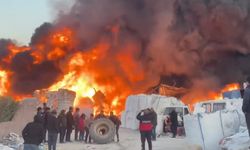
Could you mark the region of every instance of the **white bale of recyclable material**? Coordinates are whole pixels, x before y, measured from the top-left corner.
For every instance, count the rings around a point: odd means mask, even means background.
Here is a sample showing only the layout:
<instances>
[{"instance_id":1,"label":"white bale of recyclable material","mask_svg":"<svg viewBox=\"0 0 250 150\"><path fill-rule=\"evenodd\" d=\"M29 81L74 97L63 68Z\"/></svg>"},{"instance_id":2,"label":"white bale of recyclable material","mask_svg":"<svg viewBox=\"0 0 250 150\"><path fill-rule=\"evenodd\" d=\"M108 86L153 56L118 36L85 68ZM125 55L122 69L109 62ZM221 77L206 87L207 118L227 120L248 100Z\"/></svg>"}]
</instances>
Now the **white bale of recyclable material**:
<instances>
[{"instance_id":1,"label":"white bale of recyclable material","mask_svg":"<svg viewBox=\"0 0 250 150\"><path fill-rule=\"evenodd\" d=\"M126 127L126 112L124 110L121 114L121 123L122 121L121 127Z\"/></svg>"},{"instance_id":2,"label":"white bale of recyclable material","mask_svg":"<svg viewBox=\"0 0 250 150\"><path fill-rule=\"evenodd\" d=\"M131 95L133 96L128 96L127 100L126 101L125 107L125 111L137 111L138 107L138 97L136 96Z\"/></svg>"},{"instance_id":3,"label":"white bale of recyclable material","mask_svg":"<svg viewBox=\"0 0 250 150\"><path fill-rule=\"evenodd\" d=\"M196 144L198 144L203 147L204 150L219 150L219 143L222 138L228 136L232 135L238 132L239 131L240 123L237 112L235 111L228 111L224 110L226 111L219 111L212 113L205 113L194 115L185 115L184 118L184 122L185 131L187 136L187 140L191 143Z\"/></svg>"},{"instance_id":4,"label":"white bale of recyclable material","mask_svg":"<svg viewBox=\"0 0 250 150\"><path fill-rule=\"evenodd\" d=\"M4 145L0 144L0 150L14 150L14 149Z\"/></svg>"},{"instance_id":5,"label":"white bale of recyclable material","mask_svg":"<svg viewBox=\"0 0 250 150\"><path fill-rule=\"evenodd\" d=\"M140 110L145 109L150 107L150 104L148 96L144 95L140 95L138 98L139 102L139 106L137 110L137 111Z\"/></svg>"},{"instance_id":6,"label":"white bale of recyclable material","mask_svg":"<svg viewBox=\"0 0 250 150\"><path fill-rule=\"evenodd\" d=\"M219 150L219 142L223 137L223 131L222 124L221 124L219 112L214 112L216 113L207 114L203 114L202 118L200 119L201 121L201 128L204 139L205 150Z\"/></svg>"},{"instance_id":7,"label":"white bale of recyclable material","mask_svg":"<svg viewBox=\"0 0 250 150\"><path fill-rule=\"evenodd\" d=\"M132 129L136 130L137 128L138 130L139 122L136 118L137 113L135 112L126 112L126 122L125 120L126 124L126 128Z\"/></svg>"},{"instance_id":8,"label":"white bale of recyclable material","mask_svg":"<svg viewBox=\"0 0 250 150\"><path fill-rule=\"evenodd\" d=\"M223 110L225 111L221 111L221 117L222 121L223 133L224 137L230 136L238 132L239 132L240 127L241 123L239 122L241 122L239 113L235 110L231 111Z\"/></svg>"},{"instance_id":9,"label":"white bale of recyclable material","mask_svg":"<svg viewBox=\"0 0 250 150\"><path fill-rule=\"evenodd\" d=\"M199 119L200 119L199 114L195 115L185 115L184 117L184 121L185 123L184 124L186 136L186 138L188 141L190 143L202 146L203 148L204 146L204 138L201 131L201 127Z\"/></svg>"},{"instance_id":10,"label":"white bale of recyclable material","mask_svg":"<svg viewBox=\"0 0 250 150\"><path fill-rule=\"evenodd\" d=\"M163 115L158 115L157 118L157 123L156 130L156 134L159 135L162 133L163 133L163 125L164 119Z\"/></svg>"}]
</instances>

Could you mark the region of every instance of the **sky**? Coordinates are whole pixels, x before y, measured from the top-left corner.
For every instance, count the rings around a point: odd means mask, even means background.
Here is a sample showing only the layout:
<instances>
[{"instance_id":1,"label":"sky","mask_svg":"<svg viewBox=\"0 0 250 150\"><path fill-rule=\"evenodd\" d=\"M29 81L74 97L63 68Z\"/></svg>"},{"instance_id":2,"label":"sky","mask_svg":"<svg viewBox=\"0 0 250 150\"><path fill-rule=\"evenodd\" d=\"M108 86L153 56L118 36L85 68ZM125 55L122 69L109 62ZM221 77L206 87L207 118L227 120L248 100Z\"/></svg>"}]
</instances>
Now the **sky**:
<instances>
[{"instance_id":1,"label":"sky","mask_svg":"<svg viewBox=\"0 0 250 150\"><path fill-rule=\"evenodd\" d=\"M46 0L0 0L0 39L2 38L13 39L17 41L19 45L27 45L30 41L30 39L36 28L40 26L42 23L46 22L50 22L53 20L52 17L48 1Z\"/></svg>"}]
</instances>

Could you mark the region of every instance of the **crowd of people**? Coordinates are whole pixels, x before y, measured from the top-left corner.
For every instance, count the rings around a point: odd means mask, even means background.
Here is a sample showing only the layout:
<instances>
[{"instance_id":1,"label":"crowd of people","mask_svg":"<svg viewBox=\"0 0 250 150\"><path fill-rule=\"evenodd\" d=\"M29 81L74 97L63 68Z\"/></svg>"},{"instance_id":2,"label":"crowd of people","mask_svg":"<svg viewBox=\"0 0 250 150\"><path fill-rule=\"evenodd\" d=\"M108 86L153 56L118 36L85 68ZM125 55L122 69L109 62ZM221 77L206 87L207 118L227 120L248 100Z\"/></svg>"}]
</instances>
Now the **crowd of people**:
<instances>
[{"instance_id":1,"label":"crowd of people","mask_svg":"<svg viewBox=\"0 0 250 150\"><path fill-rule=\"evenodd\" d=\"M102 118L108 118L114 123L116 131L116 138L119 143L119 129L121 122L119 118L111 111L109 116L106 116L102 110L98 115L91 114L87 117L85 113L80 113L80 109L78 108L69 107L68 111L62 109L58 115L55 109L51 111L49 107L44 103L43 107L37 107L37 113L34 117L34 121L27 124L23 130L22 135L24 139L24 150L38 150L38 147L41 143L46 142L48 143L48 150L56 150L57 140L61 143L72 142L71 136L74 129L74 140L87 143L91 143L92 141L90 133L91 126L95 120ZM142 110L138 113L137 118L139 121L139 128L141 136L141 142L142 150L145 150L145 143L147 139L149 150L152 150L152 140L155 141L156 139L157 114L153 108L147 108ZM174 109L170 114L171 128L174 138L176 135L178 121L177 120L177 114ZM59 134L59 140L57 139Z\"/></svg>"},{"instance_id":2,"label":"crowd of people","mask_svg":"<svg viewBox=\"0 0 250 150\"><path fill-rule=\"evenodd\" d=\"M117 142L119 142L119 128L121 124L120 119L111 112L109 116L106 116L102 110L96 117L93 113L88 116L87 117L84 113L80 113L80 109L76 108L74 112L73 107L69 107L69 109L66 113L66 110L61 110L58 116L56 110L51 111L49 107L44 102L43 108L39 107L37 109L37 113L34 117L34 121L26 125L22 132L22 135L24 139L24 150L38 150L41 143L46 142L48 143L48 150L56 150L56 146L58 139L59 134L59 142L62 143L68 142L72 142L71 136L74 129L74 140L87 143L91 143L92 141L90 134L90 128L94 120L102 118L107 118L111 120L115 124L116 130Z\"/></svg>"}]
</instances>

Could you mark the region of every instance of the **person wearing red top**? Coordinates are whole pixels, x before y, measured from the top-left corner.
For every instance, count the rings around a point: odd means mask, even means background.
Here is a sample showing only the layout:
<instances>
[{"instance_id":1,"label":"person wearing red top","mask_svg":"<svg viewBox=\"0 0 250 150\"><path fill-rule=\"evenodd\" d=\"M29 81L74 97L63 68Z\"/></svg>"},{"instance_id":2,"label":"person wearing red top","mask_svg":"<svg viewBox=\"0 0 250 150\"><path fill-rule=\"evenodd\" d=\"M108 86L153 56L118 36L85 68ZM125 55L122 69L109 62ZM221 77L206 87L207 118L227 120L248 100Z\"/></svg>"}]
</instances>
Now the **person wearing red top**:
<instances>
[{"instance_id":1,"label":"person wearing red top","mask_svg":"<svg viewBox=\"0 0 250 150\"><path fill-rule=\"evenodd\" d=\"M145 142L147 139L148 145L148 149L151 150L152 150L152 140L151 138L153 126L152 122L154 115L150 108L142 110L138 113L137 118L140 121L139 128L141 136L141 144L142 150L145 150Z\"/></svg>"},{"instance_id":2,"label":"person wearing red top","mask_svg":"<svg viewBox=\"0 0 250 150\"><path fill-rule=\"evenodd\" d=\"M85 126L85 119L86 115L83 113L80 117L79 119L78 128L80 132L79 140L82 141L84 140Z\"/></svg>"}]
</instances>

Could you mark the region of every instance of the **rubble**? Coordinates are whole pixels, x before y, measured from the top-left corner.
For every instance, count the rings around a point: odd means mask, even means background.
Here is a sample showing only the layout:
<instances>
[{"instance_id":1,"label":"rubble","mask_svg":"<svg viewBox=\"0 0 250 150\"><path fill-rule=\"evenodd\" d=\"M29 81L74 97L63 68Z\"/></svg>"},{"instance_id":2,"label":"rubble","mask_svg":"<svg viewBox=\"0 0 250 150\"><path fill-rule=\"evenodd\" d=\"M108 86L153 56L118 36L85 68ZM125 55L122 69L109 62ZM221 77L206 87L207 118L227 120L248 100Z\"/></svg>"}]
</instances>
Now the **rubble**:
<instances>
[{"instance_id":1,"label":"rubble","mask_svg":"<svg viewBox=\"0 0 250 150\"><path fill-rule=\"evenodd\" d=\"M2 145L9 146L7 147L12 148L16 150L20 150L22 149L23 141L21 137L15 133L9 133L7 136L3 137L2 143L4 144Z\"/></svg>"}]
</instances>

